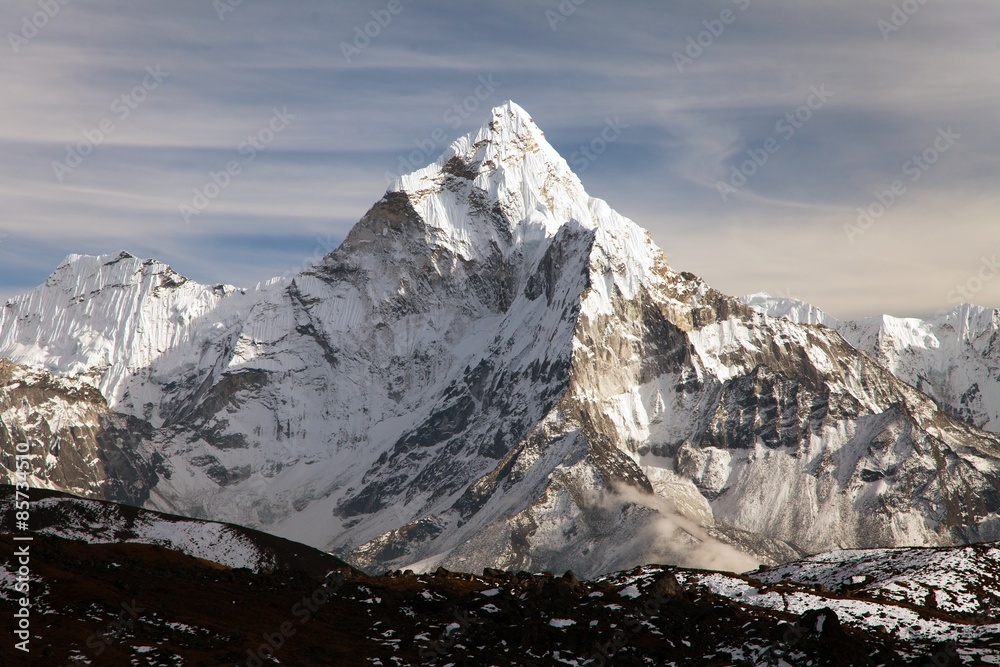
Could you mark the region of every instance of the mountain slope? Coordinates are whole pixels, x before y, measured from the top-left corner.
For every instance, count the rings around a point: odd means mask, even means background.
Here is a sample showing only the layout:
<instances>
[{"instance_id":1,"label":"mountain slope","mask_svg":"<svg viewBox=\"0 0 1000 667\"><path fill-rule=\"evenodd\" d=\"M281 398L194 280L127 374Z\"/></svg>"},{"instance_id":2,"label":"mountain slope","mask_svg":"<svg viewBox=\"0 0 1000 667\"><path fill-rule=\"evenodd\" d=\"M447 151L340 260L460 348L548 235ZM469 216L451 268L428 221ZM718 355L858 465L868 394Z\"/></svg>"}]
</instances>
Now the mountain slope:
<instances>
[{"instance_id":1,"label":"mountain slope","mask_svg":"<svg viewBox=\"0 0 1000 667\"><path fill-rule=\"evenodd\" d=\"M152 437L154 430L150 424L138 418L113 412L98 391L90 384L80 379L54 376L42 370L15 365L0 358L0 469L4 480L14 480L17 469L25 474L27 483L34 487L55 488L74 493L99 497L138 505L146 501L158 480L160 458L154 451L144 456L142 443Z\"/></svg>"},{"instance_id":2,"label":"mountain slope","mask_svg":"<svg viewBox=\"0 0 1000 667\"><path fill-rule=\"evenodd\" d=\"M742 299L749 305L773 317L780 317L803 323L820 324L837 330L854 347L871 355L898 377L934 398L954 416L991 432L1000 432L1000 311L966 304L927 320L886 316L850 321L841 321L804 302L758 294Z\"/></svg>"},{"instance_id":3,"label":"mountain slope","mask_svg":"<svg viewBox=\"0 0 1000 667\"><path fill-rule=\"evenodd\" d=\"M192 364L198 360L187 358L191 349L217 342L218 335L199 336L194 327L206 313L220 311L219 305L237 290L228 286L205 287L185 278L160 262L138 259L125 251L100 257L69 255L42 286L24 295L10 299L0 311L0 348L5 356L16 362L24 361L53 373L81 377L98 388L111 407L150 420L158 426L164 419L156 410L165 399L161 393L171 388L148 371L158 362L161 369L171 350L183 347L185 359L176 363Z\"/></svg>"},{"instance_id":4,"label":"mountain slope","mask_svg":"<svg viewBox=\"0 0 1000 667\"><path fill-rule=\"evenodd\" d=\"M91 500L49 490L35 489L28 492L30 505L29 529L31 537L46 536L95 544L135 544L152 545L231 568L243 568L264 574L278 570L300 570L314 576L322 577L334 571L349 575L357 573L339 559L323 552L258 531L235 525L201 521L142 509L113 502ZM0 533L15 535L15 487L4 485L0 487Z\"/></svg>"},{"instance_id":5,"label":"mountain slope","mask_svg":"<svg viewBox=\"0 0 1000 667\"><path fill-rule=\"evenodd\" d=\"M437 162L394 183L335 251L310 270L245 291L197 286L156 263L120 256L72 259L37 291L13 301L0 323L0 355L101 387L112 409L150 422L154 430L133 456L160 466L147 507L258 527L332 551L369 570L495 567L576 572L588 576L654 561L737 570L833 548L963 543L1000 537L1000 439L945 414L935 402L828 328L771 318L671 267L645 231L588 194L524 110L510 103L492 110L488 124L455 142ZM96 342L77 350L69 341L80 332Z\"/></svg>"}]
</instances>

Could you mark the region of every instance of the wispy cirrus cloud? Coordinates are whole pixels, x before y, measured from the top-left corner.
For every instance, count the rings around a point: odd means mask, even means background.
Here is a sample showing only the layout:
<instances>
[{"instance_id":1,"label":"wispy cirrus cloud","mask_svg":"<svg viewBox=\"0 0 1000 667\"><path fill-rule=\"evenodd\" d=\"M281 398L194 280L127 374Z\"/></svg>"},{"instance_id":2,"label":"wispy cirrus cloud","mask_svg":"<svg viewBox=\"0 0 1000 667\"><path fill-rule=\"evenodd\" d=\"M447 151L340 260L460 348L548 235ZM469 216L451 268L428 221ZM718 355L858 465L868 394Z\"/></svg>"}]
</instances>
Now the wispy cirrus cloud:
<instances>
[{"instance_id":1,"label":"wispy cirrus cloud","mask_svg":"<svg viewBox=\"0 0 1000 667\"><path fill-rule=\"evenodd\" d=\"M949 289L977 266L983 248L1000 246L996 181L1000 168L1000 136L995 132L1000 22L991 0L926 4L886 40L878 22L892 16L892 1L827 3L770 0L685 2L584 3L553 31L545 13L559 3L523 0L495 5L403 0L403 10L349 63L340 48L387 3L245 0L221 20L211 3L184 0L153 6L107 0L67 3L31 41L0 59L5 92L0 127L0 232L9 235L0 248L0 294L10 294L41 281L65 253L128 250L162 258L197 280L252 285L316 252L317 240L340 239L385 188L385 175L435 127L452 139L482 123L485 111L445 123L446 110L471 95L483 75L500 82L495 104L511 97L530 111L556 148L568 157L615 116L630 127L582 176L589 190L648 228L674 264L731 293L789 291L839 315L928 313L944 306ZM940 126L952 126L964 139L870 231L852 245L842 230ZM297 117L190 225L177 208L236 154L245 138L260 129L277 106ZM723 202L716 185L751 151L775 134L775 124L822 84L835 94L734 196ZM739 4L747 5L692 65L679 72L673 57L712 20ZM51 166L109 117L115 129L60 183ZM114 104L141 83L148 67L159 67L170 75L123 119ZM0 7L1 32L15 32L39 8L34 0L12 0ZM1000 305L1000 286L988 285L975 296L986 305Z\"/></svg>"}]
</instances>

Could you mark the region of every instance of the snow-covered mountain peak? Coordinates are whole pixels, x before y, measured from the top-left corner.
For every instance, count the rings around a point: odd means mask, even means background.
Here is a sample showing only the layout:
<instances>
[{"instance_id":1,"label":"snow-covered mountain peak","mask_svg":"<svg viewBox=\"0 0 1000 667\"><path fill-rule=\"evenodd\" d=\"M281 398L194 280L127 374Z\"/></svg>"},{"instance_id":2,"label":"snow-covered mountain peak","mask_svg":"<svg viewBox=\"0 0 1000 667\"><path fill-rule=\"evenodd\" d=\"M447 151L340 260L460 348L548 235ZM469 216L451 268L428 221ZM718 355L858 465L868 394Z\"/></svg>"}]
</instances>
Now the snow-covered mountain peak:
<instances>
[{"instance_id":1,"label":"snow-covered mountain peak","mask_svg":"<svg viewBox=\"0 0 1000 667\"><path fill-rule=\"evenodd\" d=\"M142 287L157 293L162 290L178 289L188 283L199 288L204 287L191 281L174 270L168 265L155 259L141 258L127 251L120 251L100 255L70 254L59 264L40 289L46 289L54 295L61 293L72 301L82 301L108 289L120 289ZM237 290L234 286L220 284L206 288L221 294L229 294Z\"/></svg>"},{"instance_id":2,"label":"snow-covered mountain peak","mask_svg":"<svg viewBox=\"0 0 1000 667\"><path fill-rule=\"evenodd\" d=\"M547 141L541 131L524 109L512 102L491 109L489 120L479 129L456 139L433 164L402 177L390 186L388 194L403 193L429 229L432 242L444 245L466 258L475 258L494 244L505 253L514 246L529 245L551 236L565 223L574 221L587 228L599 227L601 212L594 212L593 201L567 163Z\"/></svg>"},{"instance_id":3,"label":"snow-covered mountain peak","mask_svg":"<svg viewBox=\"0 0 1000 667\"><path fill-rule=\"evenodd\" d=\"M65 267L70 268L79 265L91 264L99 261L104 262L112 261L114 259L131 259L136 257L131 253L124 250L117 251L119 252L100 255L93 255L72 253L66 256L63 261L57 266L56 271Z\"/></svg>"},{"instance_id":4,"label":"snow-covered mountain peak","mask_svg":"<svg viewBox=\"0 0 1000 667\"><path fill-rule=\"evenodd\" d=\"M99 255L69 254L56 268L45 284L61 283L68 286L69 282L79 286L95 281L107 283L116 280L127 280L130 275L172 272L171 268L154 260L142 260L127 251L122 250L117 252Z\"/></svg>"},{"instance_id":5,"label":"snow-covered mountain peak","mask_svg":"<svg viewBox=\"0 0 1000 667\"><path fill-rule=\"evenodd\" d=\"M237 290L229 285L205 286L188 279L161 262L139 258L125 251L103 255L69 255L42 285L22 295L9 299L0 311L0 350L12 361L39 367L59 375L82 375L98 386L111 405L116 405L125 379L138 369L147 367L166 351L189 340L193 327L223 299Z\"/></svg>"},{"instance_id":6,"label":"snow-covered mountain peak","mask_svg":"<svg viewBox=\"0 0 1000 667\"><path fill-rule=\"evenodd\" d=\"M419 192L431 181L443 172L475 180L476 184L488 190L488 184L500 185L511 176L511 171L547 171L549 166L558 167L560 171L569 172L568 166L546 140L544 134L524 109L512 102L492 108L488 121L479 128L457 139L448 147L434 164L402 177L389 191Z\"/></svg>"},{"instance_id":7,"label":"snow-covered mountain peak","mask_svg":"<svg viewBox=\"0 0 1000 667\"><path fill-rule=\"evenodd\" d=\"M928 320L932 322L950 325L958 335L965 339L970 339L979 336L984 331L1000 331L1000 309L986 307L973 304L963 303L951 310Z\"/></svg>"},{"instance_id":8,"label":"snow-covered mountain peak","mask_svg":"<svg viewBox=\"0 0 1000 667\"><path fill-rule=\"evenodd\" d=\"M547 153L547 157L551 158L556 154L544 137L544 133L524 109L511 100L504 104L493 108L488 121L477 131L459 139L451 147L451 153L469 155L477 158L481 170L486 171L499 169L505 166L512 166L529 155Z\"/></svg>"},{"instance_id":9,"label":"snow-covered mountain peak","mask_svg":"<svg viewBox=\"0 0 1000 667\"><path fill-rule=\"evenodd\" d=\"M839 320L813 305L795 298L773 296L765 292L743 296L741 300L749 306L766 314L771 317L776 317L803 324L817 324L833 328L837 327Z\"/></svg>"}]
</instances>

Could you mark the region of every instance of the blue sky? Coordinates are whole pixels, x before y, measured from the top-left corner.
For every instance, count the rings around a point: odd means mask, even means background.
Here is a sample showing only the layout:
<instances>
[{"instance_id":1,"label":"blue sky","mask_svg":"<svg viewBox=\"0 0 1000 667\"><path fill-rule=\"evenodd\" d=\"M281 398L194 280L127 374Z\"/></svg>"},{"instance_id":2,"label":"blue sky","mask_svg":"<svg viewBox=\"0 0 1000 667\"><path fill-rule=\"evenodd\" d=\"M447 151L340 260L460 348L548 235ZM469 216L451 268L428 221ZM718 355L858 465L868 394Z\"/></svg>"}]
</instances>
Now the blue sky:
<instances>
[{"instance_id":1,"label":"blue sky","mask_svg":"<svg viewBox=\"0 0 1000 667\"><path fill-rule=\"evenodd\" d=\"M341 3L258 0L135 2L104 0L6 0L0 7L0 84L0 298L40 284L66 254L127 251L163 260L197 281L247 286L290 271L334 247L386 188L386 175L412 156L430 162L454 139L484 123L489 108L512 99L527 109L566 159L600 134L609 118L629 127L580 175L589 192L649 229L675 268L692 271L731 295L761 291L807 299L837 316L931 314L961 299L1000 307L1000 269L989 268L1000 249L1000 17L995 0L860 1L726 0L709 2L576 0L492 3L409 0ZM197 216L179 212L231 162L240 169ZM354 40L366 28L376 37Z\"/></svg>"}]
</instances>

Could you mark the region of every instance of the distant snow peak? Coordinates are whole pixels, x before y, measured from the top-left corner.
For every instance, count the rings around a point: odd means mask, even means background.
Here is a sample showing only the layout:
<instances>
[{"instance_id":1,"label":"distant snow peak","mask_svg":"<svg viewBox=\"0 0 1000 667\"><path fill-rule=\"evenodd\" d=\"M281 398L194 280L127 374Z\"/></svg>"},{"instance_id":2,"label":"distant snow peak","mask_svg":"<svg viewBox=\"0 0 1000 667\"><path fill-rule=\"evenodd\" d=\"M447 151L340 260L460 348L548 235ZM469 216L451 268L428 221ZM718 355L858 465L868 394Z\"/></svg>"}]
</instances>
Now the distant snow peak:
<instances>
[{"instance_id":1,"label":"distant snow peak","mask_svg":"<svg viewBox=\"0 0 1000 667\"><path fill-rule=\"evenodd\" d=\"M142 280L142 276L161 275L171 276L171 282L184 283L187 279L173 271L168 265L153 259L142 259L127 251L122 250L117 252L99 255L70 254L61 262L45 285L59 284L70 290L103 288L107 286L131 284Z\"/></svg>"},{"instance_id":2,"label":"distant snow peak","mask_svg":"<svg viewBox=\"0 0 1000 667\"><path fill-rule=\"evenodd\" d=\"M60 263L59 267L68 266L83 263L92 263L97 261L106 263L113 262L125 259L136 259L135 255L125 250L117 251L119 252L100 255L75 254L70 254Z\"/></svg>"},{"instance_id":3,"label":"distant snow peak","mask_svg":"<svg viewBox=\"0 0 1000 667\"><path fill-rule=\"evenodd\" d=\"M751 307L762 312L771 317L779 317L793 322L805 324L818 324L832 328L836 328L841 321L809 303L793 298L787 297L773 296L765 292L761 292L742 297L742 301Z\"/></svg>"},{"instance_id":4,"label":"distant snow peak","mask_svg":"<svg viewBox=\"0 0 1000 667\"><path fill-rule=\"evenodd\" d=\"M803 301L774 297L762 293L742 297L745 303L768 316L798 323L819 324L834 329L853 347L874 357L897 377L939 401L949 414L991 432L1000 432L1000 311L966 303L926 320L885 315L842 321Z\"/></svg>"}]
</instances>

